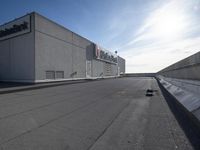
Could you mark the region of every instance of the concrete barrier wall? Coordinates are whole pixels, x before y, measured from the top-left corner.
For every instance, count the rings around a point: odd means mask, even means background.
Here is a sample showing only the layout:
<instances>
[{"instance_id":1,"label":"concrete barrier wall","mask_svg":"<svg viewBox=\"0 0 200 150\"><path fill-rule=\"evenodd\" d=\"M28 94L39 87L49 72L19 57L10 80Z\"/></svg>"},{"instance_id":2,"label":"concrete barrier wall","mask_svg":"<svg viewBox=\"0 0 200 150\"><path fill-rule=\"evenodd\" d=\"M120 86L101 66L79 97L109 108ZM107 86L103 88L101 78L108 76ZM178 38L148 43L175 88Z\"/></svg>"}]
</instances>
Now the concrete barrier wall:
<instances>
[{"instance_id":1,"label":"concrete barrier wall","mask_svg":"<svg viewBox=\"0 0 200 150\"><path fill-rule=\"evenodd\" d=\"M195 54L174 64L158 72L158 74L166 77L170 77L174 78L185 79L196 80L200 80L200 52L199 52Z\"/></svg>"},{"instance_id":2,"label":"concrete barrier wall","mask_svg":"<svg viewBox=\"0 0 200 150\"><path fill-rule=\"evenodd\" d=\"M126 77L155 77L156 74L154 73L127 73L122 76Z\"/></svg>"},{"instance_id":3,"label":"concrete barrier wall","mask_svg":"<svg viewBox=\"0 0 200 150\"><path fill-rule=\"evenodd\" d=\"M172 95L176 98L177 102L182 105L185 109L191 116L196 119L198 124L200 127L200 52L197 53L172 65L158 72L156 76L161 85Z\"/></svg>"},{"instance_id":4,"label":"concrete barrier wall","mask_svg":"<svg viewBox=\"0 0 200 150\"><path fill-rule=\"evenodd\" d=\"M157 76L157 78L160 83L177 101L189 114L195 121L199 126L200 128L200 92L199 94L200 88L200 81L189 80L183 79L168 78L161 76Z\"/></svg>"}]
</instances>

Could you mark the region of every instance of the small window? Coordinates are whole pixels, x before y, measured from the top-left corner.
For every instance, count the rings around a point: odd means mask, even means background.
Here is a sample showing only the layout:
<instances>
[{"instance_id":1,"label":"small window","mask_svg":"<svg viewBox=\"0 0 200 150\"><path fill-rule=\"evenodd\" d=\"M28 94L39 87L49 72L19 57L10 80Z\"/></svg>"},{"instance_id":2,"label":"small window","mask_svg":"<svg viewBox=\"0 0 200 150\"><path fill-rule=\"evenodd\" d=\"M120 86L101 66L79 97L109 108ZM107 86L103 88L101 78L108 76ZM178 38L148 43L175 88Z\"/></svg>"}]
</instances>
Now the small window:
<instances>
[{"instance_id":1,"label":"small window","mask_svg":"<svg viewBox=\"0 0 200 150\"><path fill-rule=\"evenodd\" d=\"M59 79L63 79L64 77L64 71L56 71L56 78Z\"/></svg>"},{"instance_id":2,"label":"small window","mask_svg":"<svg viewBox=\"0 0 200 150\"><path fill-rule=\"evenodd\" d=\"M46 79L55 79L55 71L46 71Z\"/></svg>"}]
</instances>

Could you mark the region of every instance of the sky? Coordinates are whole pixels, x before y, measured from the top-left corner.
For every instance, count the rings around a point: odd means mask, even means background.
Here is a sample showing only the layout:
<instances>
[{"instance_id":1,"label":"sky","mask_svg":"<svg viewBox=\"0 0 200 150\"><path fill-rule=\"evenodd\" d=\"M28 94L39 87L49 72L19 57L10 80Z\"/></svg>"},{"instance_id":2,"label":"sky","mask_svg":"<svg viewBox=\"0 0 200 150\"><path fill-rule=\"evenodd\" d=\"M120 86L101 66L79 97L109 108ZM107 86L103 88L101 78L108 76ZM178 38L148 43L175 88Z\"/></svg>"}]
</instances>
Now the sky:
<instances>
[{"instance_id":1,"label":"sky","mask_svg":"<svg viewBox=\"0 0 200 150\"><path fill-rule=\"evenodd\" d=\"M113 52L117 50L119 55L126 59L126 73L156 72L172 64L197 52L200 50L200 0L0 0L0 24L4 23L31 12L35 11L46 17L92 41Z\"/></svg>"}]
</instances>

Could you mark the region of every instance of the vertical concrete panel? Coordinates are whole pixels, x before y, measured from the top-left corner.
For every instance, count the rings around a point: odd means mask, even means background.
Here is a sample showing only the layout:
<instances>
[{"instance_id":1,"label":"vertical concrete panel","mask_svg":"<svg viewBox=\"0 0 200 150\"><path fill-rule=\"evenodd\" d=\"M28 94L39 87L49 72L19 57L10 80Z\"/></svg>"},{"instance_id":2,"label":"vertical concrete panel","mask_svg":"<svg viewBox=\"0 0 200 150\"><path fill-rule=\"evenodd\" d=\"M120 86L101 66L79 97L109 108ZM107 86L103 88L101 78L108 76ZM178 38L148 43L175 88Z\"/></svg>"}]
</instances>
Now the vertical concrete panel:
<instances>
[{"instance_id":1,"label":"vertical concrete panel","mask_svg":"<svg viewBox=\"0 0 200 150\"><path fill-rule=\"evenodd\" d=\"M120 70L118 71L121 73L125 73L125 59L122 58L118 56L118 65Z\"/></svg>"},{"instance_id":2,"label":"vertical concrete panel","mask_svg":"<svg viewBox=\"0 0 200 150\"><path fill-rule=\"evenodd\" d=\"M111 76L112 74L112 68L110 63L104 62L104 76Z\"/></svg>"},{"instance_id":3,"label":"vertical concrete panel","mask_svg":"<svg viewBox=\"0 0 200 150\"><path fill-rule=\"evenodd\" d=\"M33 35L29 34L27 34L16 38L10 39L10 63L11 77L9 78L16 80L34 80L34 42Z\"/></svg>"},{"instance_id":4,"label":"vertical concrete panel","mask_svg":"<svg viewBox=\"0 0 200 150\"><path fill-rule=\"evenodd\" d=\"M42 80L46 79L46 71L52 70L55 71L64 71L64 78L71 78L71 73L73 72L72 65L72 48L71 44L65 42L54 38L44 34L36 31L36 76L37 80Z\"/></svg>"},{"instance_id":5,"label":"vertical concrete panel","mask_svg":"<svg viewBox=\"0 0 200 150\"><path fill-rule=\"evenodd\" d=\"M162 75L166 77L178 78L183 79L200 80L200 52L199 52L195 54L178 62L174 64L169 66L170 67L165 68L157 73L158 74Z\"/></svg>"},{"instance_id":6,"label":"vertical concrete panel","mask_svg":"<svg viewBox=\"0 0 200 150\"><path fill-rule=\"evenodd\" d=\"M85 49L90 45L93 43L88 40L82 37L75 33L73 33L73 38L72 41L73 39L73 44L77 46Z\"/></svg>"},{"instance_id":7,"label":"vertical concrete panel","mask_svg":"<svg viewBox=\"0 0 200 150\"><path fill-rule=\"evenodd\" d=\"M92 60L92 76L95 77L103 77L104 73L103 75L104 71L103 69L104 67L104 63L102 61L94 60L96 59Z\"/></svg>"},{"instance_id":8,"label":"vertical concrete panel","mask_svg":"<svg viewBox=\"0 0 200 150\"><path fill-rule=\"evenodd\" d=\"M71 78L71 75L73 71L72 66L72 32L59 25L40 15L36 14L35 19L36 25L36 35L35 40L36 40L35 44L36 48L36 75L37 81L44 80L46 79L46 71L50 70L51 71L64 71L64 78Z\"/></svg>"},{"instance_id":9,"label":"vertical concrete panel","mask_svg":"<svg viewBox=\"0 0 200 150\"><path fill-rule=\"evenodd\" d=\"M59 39L67 42L72 43L72 32L60 25L40 15L36 13L35 14L35 30L49 35L50 36L52 36Z\"/></svg>"},{"instance_id":10,"label":"vertical concrete panel","mask_svg":"<svg viewBox=\"0 0 200 150\"><path fill-rule=\"evenodd\" d=\"M9 79L11 74L10 69L10 49L9 40L4 41L0 42L0 80L3 79L7 80Z\"/></svg>"},{"instance_id":11,"label":"vertical concrete panel","mask_svg":"<svg viewBox=\"0 0 200 150\"><path fill-rule=\"evenodd\" d=\"M93 43L90 43L86 48L86 59L90 61L94 59L94 48L95 48Z\"/></svg>"},{"instance_id":12,"label":"vertical concrete panel","mask_svg":"<svg viewBox=\"0 0 200 150\"><path fill-rule=\"evenodd\" d=\"M34 82L35 76L34 61L35 63L34 56L34 15L30 13L31 19L31 32L23 34L19 34L18 36L14 36L4 40L5 41L0 41L0 80L6 81L25 82Z\"/></svg>"},{"instance_id":13,"label":"vertical concrete panel","mask_svg":"<svg viewBox=\"0 0 200 150\"><path fill-rule=\"evenodd\" d=\"M111 64L112 70L112 74L110 75L115 76L119 75L118 74L117 70L118 72L118 66L114 64Z\"/></svg>"},{"instance_id":14,"label":"vertical concrete panel","mask_svg":"<svg viewBox=\"0 0 200 150\"><path fill-rule=\"evenodd\" d=\"M73 70L72 77L75 78L86 78L86 49L78 48L80 47L73 46L72 51L72 60L73 58L72 62Z\"/></svg>"}]
</instances>

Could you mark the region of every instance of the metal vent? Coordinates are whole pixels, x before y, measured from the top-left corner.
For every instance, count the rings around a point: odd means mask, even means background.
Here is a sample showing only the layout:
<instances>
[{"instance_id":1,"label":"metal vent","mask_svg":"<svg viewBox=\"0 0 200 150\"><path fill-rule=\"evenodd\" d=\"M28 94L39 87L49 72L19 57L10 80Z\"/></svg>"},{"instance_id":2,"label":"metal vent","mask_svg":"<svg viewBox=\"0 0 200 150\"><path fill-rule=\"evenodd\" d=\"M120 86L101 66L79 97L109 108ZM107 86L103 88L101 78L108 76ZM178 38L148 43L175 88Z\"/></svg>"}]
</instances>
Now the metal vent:
<instances>
[{"instance_id":1,"label":"metal vent","mask_svg":"<svg viewBox=\"0 0 200 150\"><path fill-rule=\"evenodd\" d=\"M55 71L46 71L46 79L55 79Z\"/></svg>"},{"instance_id":2,"label":"metal vent","mask_svg":"<svg viewBox=\"0 0 200 150\"><path fill-rule=\"evenodd\" d=\"M63 79L64 77L64 71L56 71L56 78L59 79Z\"/></svg>"}]
</instances>

